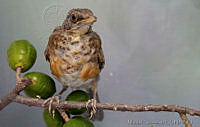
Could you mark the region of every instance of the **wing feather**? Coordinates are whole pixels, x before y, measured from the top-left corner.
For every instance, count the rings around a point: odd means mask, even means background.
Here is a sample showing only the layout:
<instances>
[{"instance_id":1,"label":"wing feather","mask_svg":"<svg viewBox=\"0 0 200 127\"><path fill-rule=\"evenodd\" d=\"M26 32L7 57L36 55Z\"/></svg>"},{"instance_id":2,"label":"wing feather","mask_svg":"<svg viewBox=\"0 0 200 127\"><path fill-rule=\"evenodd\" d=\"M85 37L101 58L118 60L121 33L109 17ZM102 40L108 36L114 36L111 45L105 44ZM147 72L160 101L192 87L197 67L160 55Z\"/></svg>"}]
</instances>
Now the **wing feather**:
<instances>
[{"instance_id":1,"label":"wing feather","mask_svg":"<svg viewBox=\"0 0 200 127\"><path fill-rule=\"evenodd\" d=\"M96 53L98 54L96 54L98 59L99 69L102 70L104 68L105 62L104 56L102 48L102 45L100 37L96 32L92 32L92 34L93 34L91 39L89 40L92 41L93 41L94 46L96 49Z\"/></svg>"},{"instance_id":2,"label":"wing feather","mask_svg":"<svg viewBox=\"0 0 200 127\"><path fill-rule=\"evenodd\" d=\"M53 31L49 38L49 40L46 48L44 54L47 61L50 61L50 54L51 54L53 50L51 50L54 46L55 48L54 43L55 40L56 42L55 37L55 36L59 34L61 30L61 29L60 25L59 27L56 27Z\"/></svg>"}]
</instances>

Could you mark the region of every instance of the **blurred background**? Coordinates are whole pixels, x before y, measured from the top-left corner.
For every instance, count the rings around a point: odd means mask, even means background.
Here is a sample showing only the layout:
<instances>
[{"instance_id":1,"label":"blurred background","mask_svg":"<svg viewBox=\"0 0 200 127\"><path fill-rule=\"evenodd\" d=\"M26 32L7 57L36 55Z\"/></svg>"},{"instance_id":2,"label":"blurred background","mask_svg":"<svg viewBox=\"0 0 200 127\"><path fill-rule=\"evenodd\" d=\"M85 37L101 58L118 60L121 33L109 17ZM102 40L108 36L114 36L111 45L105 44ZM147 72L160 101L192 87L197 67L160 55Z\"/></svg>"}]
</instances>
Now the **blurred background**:
<instances>
[{"instance_id":1,"label":"blurred background","mask_svg":"<svg viewBox=\"0 0 200 127\"><path fill-rule=\"evenodd\" d=\"M39 71L51 75L49 65L45 60L43 53L48 42L48 38L54 28L62 23L68 11L73 8L90 8L98 18L98 21L93 25L93 29L101 36L106 61L106 65L101 74L101 78L98 87L101 102L136 104L175 104L200 109L200 20L200 0L122 0L67 0L50 0L46 1L36 0L28 0L15 1L1 0L0 7L0 98L14 88L15 82L15 72L8 67L6 56L6 51L13 40L26 39L30 41L37 49L38 57L36 63L30 71ZM157 127L184 127L177 113L159 112L138 113L105 111L104 121L100 122L95 122L95 127L150 127L153 123ZM35 107L30 107L20 104L12 103L0 112L0 126L5 127L11 127L15 126L22 127L45 127L42 115L43 109ZM198 117L189 117L194 126L199 126L200 120ZM61 85L57 82L57 91L61 90Z\"/></svg>"}]
</instances>

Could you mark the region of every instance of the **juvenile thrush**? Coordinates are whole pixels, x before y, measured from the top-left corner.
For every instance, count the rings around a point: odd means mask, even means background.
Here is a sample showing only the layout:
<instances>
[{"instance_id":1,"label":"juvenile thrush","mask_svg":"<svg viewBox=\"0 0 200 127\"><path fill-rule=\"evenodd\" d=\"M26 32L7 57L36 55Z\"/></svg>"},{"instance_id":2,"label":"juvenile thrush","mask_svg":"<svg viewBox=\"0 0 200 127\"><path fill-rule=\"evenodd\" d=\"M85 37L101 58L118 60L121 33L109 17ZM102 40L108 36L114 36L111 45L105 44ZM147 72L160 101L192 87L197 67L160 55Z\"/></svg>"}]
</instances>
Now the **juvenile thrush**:
<instances>
[{"instance_id":1,"label":"juvenile thrush","mask_svg":"<svg viewBox=\"0 0 200 127\"><path fill-rule=\"evenodd\" d=\"M55 28L49 38L49 41L45 53L46 60L50 62L50 68L53 74L63 86L63 88L59 94L61 95L69 86L73 89L81 89L87 91L91 90L93 94L93 98L90 102L96 103L97 93L97 81L99 74L103 68L105 63L102 49L101 44L101 40L98 34L92 30L92 25L98 19L94 15L91 10L87 9L83 9L77 8L79 9L73 9L68 12L67 16L62 25Z\"/></svg>"}]
</instances>

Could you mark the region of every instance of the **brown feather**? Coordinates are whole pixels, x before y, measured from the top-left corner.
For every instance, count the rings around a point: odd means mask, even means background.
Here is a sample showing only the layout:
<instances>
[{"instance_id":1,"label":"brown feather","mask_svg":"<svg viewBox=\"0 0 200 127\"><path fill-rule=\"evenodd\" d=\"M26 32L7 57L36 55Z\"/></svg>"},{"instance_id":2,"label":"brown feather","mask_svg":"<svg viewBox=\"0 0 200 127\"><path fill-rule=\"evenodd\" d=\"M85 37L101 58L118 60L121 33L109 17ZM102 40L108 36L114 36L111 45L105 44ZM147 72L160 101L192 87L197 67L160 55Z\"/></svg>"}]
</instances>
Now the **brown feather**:
<instances>
[{"instance_id":1,"label":"brown feather","mask_svg":"<svg viewBox=\"0 0 200 127\"><path fill-rule=\"evenodd\" d=\"M62 60L60 59L55 59L51 57L50 58L50 68L52 72L52 74L56 76L58 78L59 78L63 75L62 74L60 67L61 63L62 65Z\"/></svg>"},{"instance_id":2,"label":"brown feather","mask_svg":"<svg viewBox=\"0 0 200 127\"><path fill-rule=\"evenodd\" d=\"M84 83L90 79L94 80L99 74L100 72L103 68L105 63L104 58L104 57L101 45L101 40L97 33L92 31L91 27L92 23L90 24L86 24L86 26L83 25L85 24L77 24L75 25L80 25L80 27L70 26L78 29L66 29L63 25L54 29L53 33L50 35L48 44L44 54L45 54L46 60L50 61L50 68L52 72L52 74L59 78L62 78L61 83L68 85L74 86L72 85L81 86L77 84L81 84ZM93 15L90 11L86 10L73 10L82 15L87 17ZM71 12L70 12L67 19L63 23L68 23L70 15Z\"/></svg>"},{"instance_id":3,"label":"brown feather","mask_svg":"<svg viewBox=\"0 0 200 127\"><path fill-rule=\"evenodd\" d=\"M89 79L95 78L99 73L100 71L98 66L99 65L90 63L85 65L84 65L81 72L80 77L83 81L87 81Z\"/></svg>"}]
</instances>

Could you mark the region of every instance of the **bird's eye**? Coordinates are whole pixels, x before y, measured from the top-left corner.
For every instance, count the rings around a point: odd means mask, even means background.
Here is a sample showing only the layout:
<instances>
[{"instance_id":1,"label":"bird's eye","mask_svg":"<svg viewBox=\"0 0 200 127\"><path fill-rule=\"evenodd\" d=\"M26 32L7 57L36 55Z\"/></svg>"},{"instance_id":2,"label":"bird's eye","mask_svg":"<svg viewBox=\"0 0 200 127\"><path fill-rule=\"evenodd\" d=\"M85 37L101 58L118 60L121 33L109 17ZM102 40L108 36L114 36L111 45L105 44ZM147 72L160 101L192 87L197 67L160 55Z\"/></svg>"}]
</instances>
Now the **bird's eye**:
<instances>
[{"instance_id":1,"label":"bird's eye","mask_svg":"<svg viewBox=\"0 0 200 127\"><path fill-rule=\"evenodd\" d=\"M72 22L76 22L77 21L77 17L74 15L72 15L71 18Z\"/></svg>"}]
</instances>

